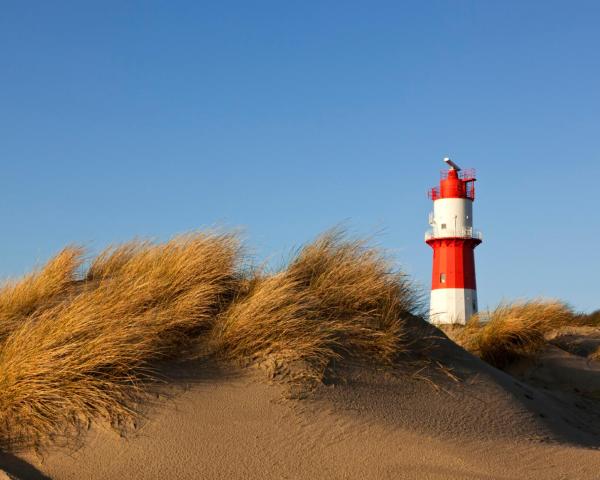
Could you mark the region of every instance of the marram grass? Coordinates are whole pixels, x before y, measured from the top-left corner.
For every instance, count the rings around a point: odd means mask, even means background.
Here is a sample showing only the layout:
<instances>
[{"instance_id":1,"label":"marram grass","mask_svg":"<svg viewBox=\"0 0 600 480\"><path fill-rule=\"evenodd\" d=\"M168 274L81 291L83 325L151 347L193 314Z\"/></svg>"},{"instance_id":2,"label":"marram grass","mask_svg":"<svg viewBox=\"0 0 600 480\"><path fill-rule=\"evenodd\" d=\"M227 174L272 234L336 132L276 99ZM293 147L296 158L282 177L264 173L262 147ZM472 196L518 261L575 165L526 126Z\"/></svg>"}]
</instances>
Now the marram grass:
<instances>
[{"instance_id":1,"label":"marram grass","mask_svg":"<svg viewBox=\"0 0 600 480\"><path fill-rule=\"evenodd\" d=\"M467 350L481 358L488 363L499 368L503 368L517 359L534 355L546 345L545 335L551 331L566 325L573 325L575 321L575 315L569 306L559 300L533 300L524 302L504 303L492 311L475 314L464 327L454 327L446 331L453 339Z\"/></svg>"},{"instance_id":2,"label":"marram grass","mask_svg":"<svg viewBox=\"0 0 600 480\"><path fill-rule=\"evenodd\" d=\"M40 270L19 281L8 283L0 291L0 448L5 450L44 445L73 437L93 421L105 421L115 425L127 424L139 414L139 407L156 378L151 366L156 359L181 358L183 352L195 349L221 359L249 364L270 359L285 363L302 362L304 377L318 378L331 360L347 355L379 363L390 363L407 347L403 340L406 314L417 307L414 290L405 276L397 272L381 253L362 242L348 239L339 232L329 232L299 251L286 267L273 274L247 268L239 240L234 235L209 232L178 237L165 243L134 241L105 250L83 270L84 251L76 247L67 248Z\"/></svg>"}]
</instances>

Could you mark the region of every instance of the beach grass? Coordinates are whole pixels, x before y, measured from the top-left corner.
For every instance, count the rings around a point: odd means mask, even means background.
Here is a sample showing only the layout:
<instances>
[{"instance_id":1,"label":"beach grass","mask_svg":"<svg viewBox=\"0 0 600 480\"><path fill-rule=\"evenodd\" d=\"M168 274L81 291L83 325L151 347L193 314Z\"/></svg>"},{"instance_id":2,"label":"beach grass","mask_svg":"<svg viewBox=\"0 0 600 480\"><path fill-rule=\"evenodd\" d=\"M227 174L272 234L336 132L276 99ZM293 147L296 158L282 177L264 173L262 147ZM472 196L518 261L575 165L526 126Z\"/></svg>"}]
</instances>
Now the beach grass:
<instances>
[{"instance_id":1,"label":"beach grass","mask_svg":"<svg viewBox=\"0 0 600 480\"><path fill-rule=\"evenodd\" d=\"M197 232L162 243L134 241L105 249L85 267L85 251L77 246L64 249L44 267L20 280L7 283L0 290L0 449L9 450L66 442L98 420L120 428L134 421L142 410L145 397L160 378L152 367L157 360L206 355L225 361L249 364L273 360L283 364L301 364L300 377L318 379L331 361L347 356L388 365L405 349L404 318L418 307L417 295L408 277L394 269L391 261L379 250L334 229L298 251L282 269L271 272L249 266L238 237L231 233Z\"/></svg>"},{"instance_id":2,"label":"beach grass","mask_svg":"<svg viewBox=\"0 0 600 480\"><path fill-rule=\"evenodd\" d=\"M320 377L328 364L333 360L347 356L389 365L405 347L404 336L405 313L414 311L418 303L416 292L410 280L402 273L394 270L391 262L377 249L369 247L363 240L347 240L340 231L332 231L325 234L299 251L285 268L270 275L257 273L228 309L223 312L213 332L213 339L217 351L229 357L242 361L269 358L279 362L302 361L305 368L301 373L309 377Z\"/></svg>"},{"instance_id":3,"label":"beach grass","mask_svg":"<svg viewBox=\"0 0 600 480\"><path fill-rule=\"evenodd\" d=\"M451 326L445 330L452 339L469 351L495 367L503 368L520 358L532 356L546 345L545 335L550 332L560 327L574 324L576 316L571 308L566 304L558 300L534 300L501 304L493 310L479 313L473 316L465 326Z\"/></svg>"}]
</instances>

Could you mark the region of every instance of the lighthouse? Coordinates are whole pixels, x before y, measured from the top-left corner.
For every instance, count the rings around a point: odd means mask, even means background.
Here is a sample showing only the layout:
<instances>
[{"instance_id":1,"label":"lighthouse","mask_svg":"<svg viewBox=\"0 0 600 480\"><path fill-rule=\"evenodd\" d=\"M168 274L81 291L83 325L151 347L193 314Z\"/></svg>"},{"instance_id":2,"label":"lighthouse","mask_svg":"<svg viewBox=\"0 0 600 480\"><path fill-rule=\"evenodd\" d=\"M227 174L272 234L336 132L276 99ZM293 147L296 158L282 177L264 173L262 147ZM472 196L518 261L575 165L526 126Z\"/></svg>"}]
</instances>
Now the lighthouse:
<instances>
[{"instance_id":1,"label":"lighthouse","mask_svg":"<svg viewBox=\"0 0 600 480\"><path fill-rule=\"evenodd\" d=\"M433 250L433 260L430 308L430 321L435 324L464 324L478 310L477 301L474 250L482 242L481 233L473 230L473 204L475 197L475 170L463 170L449 158L444 158L444 162L448 165L448 169L442 171L439 185L430 189L428 195L433 202L433 211L428 218L431 228L425 235L425 241Z\"/></svg>"}]
</instances>

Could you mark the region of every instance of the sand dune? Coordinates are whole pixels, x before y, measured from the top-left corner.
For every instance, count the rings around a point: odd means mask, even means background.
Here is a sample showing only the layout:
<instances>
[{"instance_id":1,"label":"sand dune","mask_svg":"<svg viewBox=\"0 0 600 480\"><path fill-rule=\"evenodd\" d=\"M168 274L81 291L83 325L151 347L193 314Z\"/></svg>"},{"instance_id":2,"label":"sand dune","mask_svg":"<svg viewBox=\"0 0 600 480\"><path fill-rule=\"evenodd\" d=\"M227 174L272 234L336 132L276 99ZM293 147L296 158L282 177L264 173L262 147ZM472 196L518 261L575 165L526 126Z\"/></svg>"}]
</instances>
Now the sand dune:
<instances>
[{"instance_id":1,"label":"sand dune","mask_svg":"<svg viewBox=\"0 0 600 480\"><path fill-rule=\"evenodd\" d=\"M426 371L379 370L363 365L346 365L305 398L289 398L289 389L280 383L265 381L265 373L258 369L224 369L205 362L169 365L168 371L174 377L167 396L158 400L134 434L124 438L108 429L96 427L90 430L77 451L55 449L40 455L32 452L5 461L6 470L25 478L79 479L228 479L373 478L476 479L597 479L600 465L600 409L594 401L568 391L563 382L554 390L555 378L534 377L530 366L514 373L523 380L494 369L453 344L434 329L424 324L418 326L422 336L438 335L432 359L450 367L458 382L436 367ZM566 356L547 356L550 368L569 364L572 355L560 350Z\"/></svg>"}]
</instances>

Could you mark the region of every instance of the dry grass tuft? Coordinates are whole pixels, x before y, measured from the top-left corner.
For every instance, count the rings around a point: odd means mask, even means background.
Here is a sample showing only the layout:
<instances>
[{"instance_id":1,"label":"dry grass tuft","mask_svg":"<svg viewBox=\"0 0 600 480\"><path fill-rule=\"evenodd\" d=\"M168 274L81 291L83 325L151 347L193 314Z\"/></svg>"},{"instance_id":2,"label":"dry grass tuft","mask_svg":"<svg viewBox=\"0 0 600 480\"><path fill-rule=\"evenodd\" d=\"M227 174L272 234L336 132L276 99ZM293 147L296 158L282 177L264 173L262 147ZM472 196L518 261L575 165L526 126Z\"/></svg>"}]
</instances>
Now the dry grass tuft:
<instances>
[{"instance_id":1,"label":"dry grass tuft","mask_svg":"<svg viewBox=\"0 0 600 480\"><path fill-rule=\"evenodd\" d=\"M586 326L591 326L596 327L600 326L600 309L588 314L579 314L575 316L575 325Z\"/></svg>"},{"instance_id":2,"label":"dry grass tuft","mask_svg":"<svg viewBox=\"0 0 600 480\"><path fill-rule=\"evenodd\" d=\"M549 332L562 326L573 324L574 313L566 304L555 300L534 300L525 302L508 304L502 304L492 311L481 314L474 315L463 329L454 329L449 335L459 344L492 365L502 368L519 358L533 355L546 344L545 335Z\"/></svg>"},{"instance_id":3,"label":"dry grass tuft","mask_svg":"<svg viewBox=\"0 0 600 480\"><path fill-rule=\"evenodd\" d=\"M72 292L77 278L77 271L83 262L83 249L76 247L67 247L54 257L41 269L28 275L21 280L8 282L0 290L0 343L4 341L8 335L21 325L25 319L42 309L50 308L62 300Z\"/></svg>"},{"instance_id":4,"label":"dry grass tuft","mask_svg":"<svg viewBox=\"0 0 600 480\"><path fill-rule=\"evenodd\" d=\"M92 266L80 291L67 301L58 303L21 319L20 324L6 339L0 353L0 437L3 448L42 444L86 427L92 418L103 418L116 425L128 421L135 413L135 402L140 399L145 382L153 378L148 364L151 360L177 354L189 338L188 332L209 328L216 314L236 287L236 272L239 250L237 240L229 235L194 234L157 245L137 242L105 252Z\"/></svg>"},{"instance_id":5,"label":"dry grass tuft","mask_svg":"<svg viewBox=\"0 0 600 480\"><path fill-rule=\"evenodd\" d=\"M271 276L257 276L248 287L221 316L212 333L212 342L218 355L246 364L270 361L289 365L301 360L312 360L314 364L321 358L329 354L328 345L331 333L325 328L323 323L315 323L311 329L309 323L314 316L316 307L308 293L282 274ZM310 376L310 372L305 373Z\"/></svg>"},{"instance_id":6,"label":"dry grass tuft","mask_svg":"<svg viewBox=\"0 0 600 480\"><path fill-rule=\"evenodd\" d=\"M245 362L270 359L287 364L302 360L305 369L300 376L318 378L332 360L346 355L381 363L390 363L404 348L404 316L416 307L416 295L404 274L394 272L389 261L375 249L369 247L362 241L346 239L342 232L336 230L325 234L299 252L286 269L272 276L257 275L248 287L222 316L214 332L213 341L218 352L228 357Z\"/></svg>"}]
</instances>

